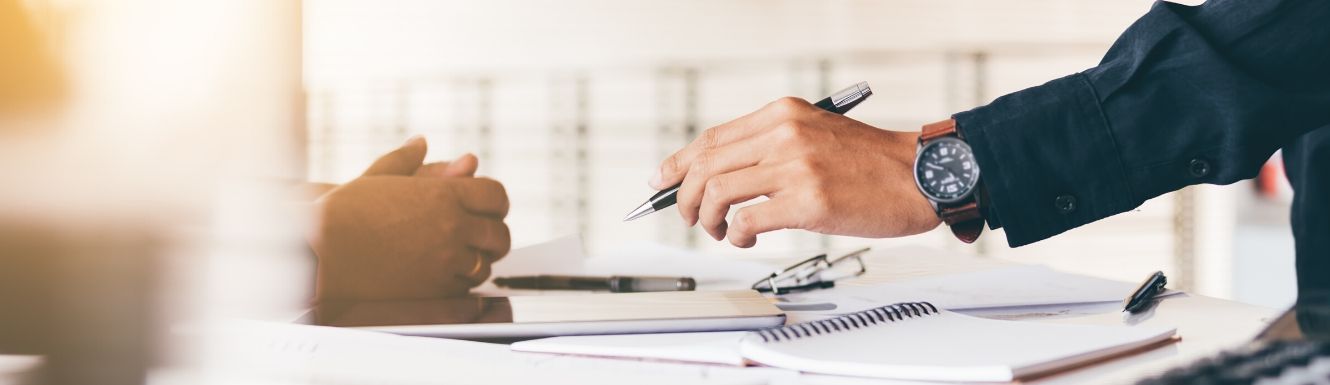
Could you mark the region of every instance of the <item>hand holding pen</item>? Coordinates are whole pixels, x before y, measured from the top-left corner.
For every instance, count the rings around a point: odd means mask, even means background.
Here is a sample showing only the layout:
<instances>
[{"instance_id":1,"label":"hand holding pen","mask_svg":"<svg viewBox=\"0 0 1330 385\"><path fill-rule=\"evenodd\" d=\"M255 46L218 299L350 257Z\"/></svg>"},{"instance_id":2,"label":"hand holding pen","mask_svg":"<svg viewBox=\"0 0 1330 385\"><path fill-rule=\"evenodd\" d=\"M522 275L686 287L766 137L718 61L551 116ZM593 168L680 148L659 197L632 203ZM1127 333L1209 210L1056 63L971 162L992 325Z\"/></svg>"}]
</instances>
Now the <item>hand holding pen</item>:
<instances>
[{"instance_id":1,"label":"hand holding pen","mask_svg":"<svg viewBox=\"0 0 1330 385\"><path fill-rule=\"evenodd\" d=\"M780 229L795 228L830 234L872 237L890 237L918 234L936 227L941 221L914 184L913 167L918 133L882 130L840 115L853 104L836 107L834 95L829 103L836 109L828 109L797 98L782 98L748 115L707 130L697 139L662 162L650 185L663 191L679 184L676 197L679 213L690 226L698 223L716 240L727 238L737 247L754 247L758 234ZM736 210L732 223L725 221L731 206L766 196L769 200ZM850 99L860 101L869 94L862 83L836 95L861 95Z\"/></svg>"},{"instance_id":2,"label":"hand holding pen","mask_svg":"<svg viewBox=\"0 0 1330 385\"><path fill-rule=\"evenodd\" d=\"M818 108L841 115L849 111L872 95L871 89L866 82L860 82L814 104ZM631 221L671 206L675 205L678 191L682 183L677 183L660 191L625 217L624 221ZM649 183L653 188L659 183L658 179L662 175L658 172ZM666 161L675 160L671 158Z\"/></svg>"}]
</instances>

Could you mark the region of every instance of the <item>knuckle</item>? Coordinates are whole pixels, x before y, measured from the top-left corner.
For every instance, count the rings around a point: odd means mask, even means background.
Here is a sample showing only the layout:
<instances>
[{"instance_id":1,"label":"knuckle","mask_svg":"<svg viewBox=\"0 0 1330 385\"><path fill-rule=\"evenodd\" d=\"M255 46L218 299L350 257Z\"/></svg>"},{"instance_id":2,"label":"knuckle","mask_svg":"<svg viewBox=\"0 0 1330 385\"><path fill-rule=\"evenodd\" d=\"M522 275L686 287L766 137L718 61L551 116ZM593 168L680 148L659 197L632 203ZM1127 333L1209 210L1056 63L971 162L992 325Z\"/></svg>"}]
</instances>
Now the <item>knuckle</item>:
<instances>
[{"instance_id":1,"label":"knuckle","mask_svg":"<svg viewBox=\"0 0 1330 385\"><path fill-rule=\"evenodd\" d=\"M709 149L714 148L719 145L720 140L719 135L719 131L715 128L711 128L706 130L705 130L698 140L704 149Z\"/></svg>"},{"instance_id":2,"label":"knuckle","mask_svg":"<svg viewBox=\"0 0 1330 385\"><path fill-rule=\"evenodd\" d=\"M804 124L800 122L791 120L784 121L777 128L778 135L782 142L789 144L799 144L804 142L808 139L809 133L808 127Z\"/></svg>"},{"instance_id":3,"label":"knuckle","mask_svg":"<svg viewBox=\"0 0 1330 385\"><path fill-rule=\"evenodd\" d=\"M820 218L825 216L830 210L833 203L825 190L819 188L815 188L808 192L808 195L806 199L811 216L815 218Z\"/></svg>"},{"instance_id":4,"label":"knuckle","mask_svg":"<svg viewBox=\"0 0 1330 385\"><path fill-rule=\"evenodd\" d=\"M680 159L679 153L676 152L665 159L662 163L662 174L667 175L672 175L676 174L681 170Z\"/></svg>"},{"instance_id":5,"label":"knuckle","mask_svg":"<svg viewBox=\"0 0 1330 385\"><path fill-rule=\"evenodd\" d=\"M771 103L771 107L778 113L783 114L792 114L802 109L808 105L808 102L801 98L791 96L787 96L778 99Z\"/></svg>"},{"instance_id":6,"label":"knuckle","mask_svg":"<svg viewBox=\"0 0 1330 385\"><path fill-rule=\"evenodd\" d=\"M802 156L793 161L796 173L804 177L813 177L819 175L820 166L818 161L812 157Z\"/></svg>"},{"instance_id":7,"label":"knuckle","mask_svg":"<svg viewBox=\"0 0 1330 385\"><path fill-rule=\"evenodd\" d=\"M718 178L712 178L707 181L705 185L704 197L704 201L713 201L724 196L725 183L722 178L716 177Z\"/></svg>"},{"instance_id":8,"label":"knuckle","mask_svg":"<svg viewBox=\"0 0 1330 385\"><path fill-rule=\"evenodd\" d=\"M743 238L751 236L757 226L757 218L753 217L751 210L743 209L739 209L738 212L734 212L734 217L730 223L729 235L732 240L736 238Z\"/></svg>"},{"instance_id":9,"label":"knuckle","mask_svg":"<svg viewBox=\"0 0 1330 385\"><path fill-rule=\"evenodd\" d=\"M703 152L697 156L689 167L689 175L703 175L712 161L713 155L709 152Z\"/></svg>"},{"instance_id":10,"label":"knuckle","mask_svg":"<svg viewBox=\"0 0 1330 385\"><path fill-rule=\"evenodd\" d=\"M731 230L740 235L748 234L756 224L752 211L745 209L741 209L735 213L732 222Z\"/></svg>"}]
</instances>

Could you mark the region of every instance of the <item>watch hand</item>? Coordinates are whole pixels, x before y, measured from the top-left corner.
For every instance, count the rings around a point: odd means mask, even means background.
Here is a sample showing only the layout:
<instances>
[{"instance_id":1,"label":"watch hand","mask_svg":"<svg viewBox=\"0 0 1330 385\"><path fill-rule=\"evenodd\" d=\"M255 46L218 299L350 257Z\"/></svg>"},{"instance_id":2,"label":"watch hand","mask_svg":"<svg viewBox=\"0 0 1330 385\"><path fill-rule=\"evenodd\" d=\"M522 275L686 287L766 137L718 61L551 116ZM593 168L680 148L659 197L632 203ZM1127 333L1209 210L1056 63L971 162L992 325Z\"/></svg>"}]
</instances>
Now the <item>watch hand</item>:
<instances>
[{"instance_id":1,"label":"watch hand","mask_svg":"<svg viewBox=\"0 0 1330 385\"><path fill-rule=\"evenodd\" d=\"M927 168L931 168L937 170L943 170L944 168L935 164L927 163L926 163L923 165Z\"/></svg>"}]
</instances>

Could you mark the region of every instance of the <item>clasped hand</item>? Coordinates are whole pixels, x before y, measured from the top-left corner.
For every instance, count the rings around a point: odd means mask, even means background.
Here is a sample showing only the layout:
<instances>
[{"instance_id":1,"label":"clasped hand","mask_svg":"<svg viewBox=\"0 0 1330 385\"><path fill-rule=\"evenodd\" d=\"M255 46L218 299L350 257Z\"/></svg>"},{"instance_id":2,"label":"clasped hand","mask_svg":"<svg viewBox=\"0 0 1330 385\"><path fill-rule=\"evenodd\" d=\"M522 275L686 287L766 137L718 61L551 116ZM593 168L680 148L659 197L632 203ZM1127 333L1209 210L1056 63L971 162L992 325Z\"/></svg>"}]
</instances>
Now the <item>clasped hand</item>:
<instances>
[{"instance_id":1,"label":"clasped hand","mask_svg":"<svg viewBox=\"0 0 1330 385\"><path fill-rule=\"evenodd\" d=\"M938 226L940 220L913 182L913 163L919 134L884 130L820 109L799 98L783 98L740 118L709 129L685 147L664 160L649 185L660 190L682 182L677 198L677 208L689 227L698 224L717 241L728 237L733 246L754 247L758 234L780 229L801 229L827 234L873 237L898 237L925 232ZM731 206L766 196L768 200L736 210L732 223L725 221Z\"/></svg>"},{"instance_id":2,"label":"clasped hand","mask_svg":"<svg viewBox=\"0 0 1330 385\"><path fill-rule=\"evenodd\" d=\"M449 163L422 164L426 151L426 141L417 137L395 151L380 158L360 177L325 194L316 204L318 219L310 237L312 247L319 258L316 291L319 299L390 299L423 298L463 295L471 288L483 282L490 274L490 264L507 253L510 246L509 228L502 222L510 206L503 186L492 179L473 177L478 161L470 154Z\"/></svg>"}]
</instances>

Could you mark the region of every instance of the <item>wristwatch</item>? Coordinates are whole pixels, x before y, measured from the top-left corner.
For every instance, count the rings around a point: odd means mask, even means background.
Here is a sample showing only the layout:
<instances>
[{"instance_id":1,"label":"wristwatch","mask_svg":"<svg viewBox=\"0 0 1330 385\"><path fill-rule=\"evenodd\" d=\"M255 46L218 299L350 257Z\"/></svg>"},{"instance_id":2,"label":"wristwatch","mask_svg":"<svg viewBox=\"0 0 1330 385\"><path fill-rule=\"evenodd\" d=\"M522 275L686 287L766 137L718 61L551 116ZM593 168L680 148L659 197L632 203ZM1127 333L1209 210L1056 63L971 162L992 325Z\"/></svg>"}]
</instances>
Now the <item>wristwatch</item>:
<instances>
[{"instance_id":1,"label":"wristwatch","mask_svg":"<svg viewBox=\"0 0 1330 385\"><path fill-rule=\"evenodd\" d=\"M958 239L966 243L973 243L983 230L984 220L980 206L980 170L970 146L959 136L954 118L923 126L914 166L914 174L917 187L930 202L939 216L951 229Z\"/></svg>"}]
</instances>

